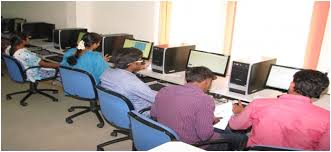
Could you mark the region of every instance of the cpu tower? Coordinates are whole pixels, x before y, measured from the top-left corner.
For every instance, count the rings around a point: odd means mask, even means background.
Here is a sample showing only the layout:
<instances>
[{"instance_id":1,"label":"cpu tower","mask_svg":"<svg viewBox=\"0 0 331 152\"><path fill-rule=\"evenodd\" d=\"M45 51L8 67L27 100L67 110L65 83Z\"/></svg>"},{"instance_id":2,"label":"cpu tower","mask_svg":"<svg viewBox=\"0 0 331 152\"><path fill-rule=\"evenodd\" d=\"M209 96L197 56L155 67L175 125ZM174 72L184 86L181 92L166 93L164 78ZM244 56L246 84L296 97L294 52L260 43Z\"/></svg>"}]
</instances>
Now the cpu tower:
<instances>
[{"instance_id":1,"label":"cpu tower","mask_svg":"<svg viewBox=\"0 0 331 152\"><path fill-rule=\"evenodd\" d=\"M268 72L270 68L271 64L275 64L277 59L273 58L269 58L263 57L262 58L254 59L248 59L234 60L232 64L232 68L230 77L229 86L229 91L239 93L244 95L251 94L258 91L262 90L264 87L265 82L267 78Z\"/></svg>"},{"instance_id":2,"label":"cpu tower","mask_svg":"<svg viewBox=\"0 0 331 152\"><path fill-rule=\"evenodd\" d=\"M181 45L177 46L161 45L157 45L159 46L154 46L152 54L152 71L165 74L183 71L186 70L186 67L189 55L191 49L195 49L195 45Z\"/></svg>"}]
</instances>

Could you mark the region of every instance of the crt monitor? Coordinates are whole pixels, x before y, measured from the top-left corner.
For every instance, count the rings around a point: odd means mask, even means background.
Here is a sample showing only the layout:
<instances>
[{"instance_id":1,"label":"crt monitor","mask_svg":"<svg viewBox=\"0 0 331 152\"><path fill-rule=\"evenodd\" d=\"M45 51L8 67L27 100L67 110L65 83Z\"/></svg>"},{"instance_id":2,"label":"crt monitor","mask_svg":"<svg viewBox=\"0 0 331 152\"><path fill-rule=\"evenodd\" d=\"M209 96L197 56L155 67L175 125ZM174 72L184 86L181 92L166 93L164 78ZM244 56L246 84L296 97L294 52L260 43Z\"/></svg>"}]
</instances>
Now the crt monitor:
<instances>
[{"instance_id":1,"label":"crt monitor","mask_svg":"<svg viewBox=\"0 0 331 152\"><path fill-rule=\"evenodd\" d=\"M204 66L208 68L212 71L217 75L225 77L228 65L230 58L231 57L226 55L213 53L197 50L191 50L189 56L187 67Z\"/></svg>"},{"instance_id":2,"label":"crt monitor","mask_svg":"<svg viewBox=\"0 0 331 152\"><path fill-rule=\"evenodd\" d=\"M150 54L153 47L153 42L143 41L144 40L129 39L125 39L123 46L123 48L127 48L132 47L136 48L143 52L143 54L142 58L148 60L150 58Z\"/></svg>"},{"instance_id":3,"label":"crt monitor","mask_svg":"<svg viewBox=\"0 0 331 152\"><path fill-rule=\"evenodd\" d=\"M293 78L294 74L302 69L291 67L279 65L272 64L270 68L269 72L265 86L267 88L278 90L283 92L287 92L288 88L289 88L290 84L293 80Z\"/></svg>"}]
</instances>

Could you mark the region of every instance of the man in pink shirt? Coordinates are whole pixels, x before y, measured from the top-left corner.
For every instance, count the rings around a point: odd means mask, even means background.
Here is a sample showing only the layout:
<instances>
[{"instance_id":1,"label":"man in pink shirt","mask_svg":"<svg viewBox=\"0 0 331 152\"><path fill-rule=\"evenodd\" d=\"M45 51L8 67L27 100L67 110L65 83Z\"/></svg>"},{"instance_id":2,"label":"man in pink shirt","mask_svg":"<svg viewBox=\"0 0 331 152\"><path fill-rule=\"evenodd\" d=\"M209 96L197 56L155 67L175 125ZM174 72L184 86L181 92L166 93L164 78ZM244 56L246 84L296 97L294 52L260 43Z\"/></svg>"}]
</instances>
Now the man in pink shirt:
<instances>
[{"instance_id":1,"label":"man in pink shirt","mask_svg":"<svg viewBox=\"0 0 331 152\"><path fill-rule=\"evenodd\" d=\"M252 130L246 147L251 147L255 145L260 145L282 147L309 150L330 150L330 112L312 104L313 100L311 98L319 97L323 91L329 86L329 80L327 76L319 71L309 70L303 70L296 73L289 87L288 94L279 96L278 98L257 99L252 102L244 109L241 103L233 105L233 112L236 114L229 120L229 125L231 129L236 130L245 129L252 126Z\"/></svg>"}]
</instances>

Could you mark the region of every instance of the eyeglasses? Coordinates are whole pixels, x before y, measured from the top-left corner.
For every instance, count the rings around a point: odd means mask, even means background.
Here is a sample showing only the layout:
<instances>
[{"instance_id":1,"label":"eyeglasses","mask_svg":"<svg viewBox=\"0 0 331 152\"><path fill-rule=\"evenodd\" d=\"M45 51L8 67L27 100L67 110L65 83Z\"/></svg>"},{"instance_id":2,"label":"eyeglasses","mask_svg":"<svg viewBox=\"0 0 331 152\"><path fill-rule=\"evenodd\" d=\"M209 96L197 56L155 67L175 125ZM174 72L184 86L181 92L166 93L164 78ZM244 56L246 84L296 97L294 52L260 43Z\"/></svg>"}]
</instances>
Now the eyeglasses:
<instances>
[{"instance_id":1,"label":"eyeglasses","mask_svg":"<svg viewBox=\"0 0 331 152\"><path fill-rule=\"evenodd\" d=\"M138 60L134 62L139 63L143 65L145 64L145 60L141 59Z\"/></svg>"}]
</instances>

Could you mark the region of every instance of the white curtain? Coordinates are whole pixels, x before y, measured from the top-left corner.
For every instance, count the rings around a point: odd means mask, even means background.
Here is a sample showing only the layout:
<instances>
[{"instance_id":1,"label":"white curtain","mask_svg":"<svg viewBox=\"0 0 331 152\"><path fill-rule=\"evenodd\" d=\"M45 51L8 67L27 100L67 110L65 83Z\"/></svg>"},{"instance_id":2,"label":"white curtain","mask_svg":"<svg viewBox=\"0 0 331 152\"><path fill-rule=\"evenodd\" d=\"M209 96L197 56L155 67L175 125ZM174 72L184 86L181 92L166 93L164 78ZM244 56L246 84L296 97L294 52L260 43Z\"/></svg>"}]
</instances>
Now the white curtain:
<instances>
[{"instance_id":1,"label":"white curtain","mask_svg":"<svg viewBox=\"0 0 331 152\"><path fill-rule=\"evenodd\" d=\"M291 0L286 1L266 0L244 0L236 2L237 4L232 53L232 58L252 58L262 56L274 57L277 58L277 64L302 68L304 62L304 58L310 27L311 18L313 9L313 1Z\"/></svg>"},{"instance_id":2,"label":"white curtain","mask_svg":"<svg viewBox=\"0 0 331 152\"><path fill-rule=\"evenodd\" d=\"M183 1L180 0L176 1L172 1L172 8L170 25L169 44L176 44L187 43L196 45L196 49L205 51L210 52L223 53L224 34L225 18L226 6L226 2L222 0L201 1Z\"/></svg>"}]
</instances>

